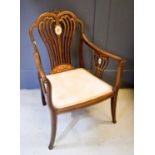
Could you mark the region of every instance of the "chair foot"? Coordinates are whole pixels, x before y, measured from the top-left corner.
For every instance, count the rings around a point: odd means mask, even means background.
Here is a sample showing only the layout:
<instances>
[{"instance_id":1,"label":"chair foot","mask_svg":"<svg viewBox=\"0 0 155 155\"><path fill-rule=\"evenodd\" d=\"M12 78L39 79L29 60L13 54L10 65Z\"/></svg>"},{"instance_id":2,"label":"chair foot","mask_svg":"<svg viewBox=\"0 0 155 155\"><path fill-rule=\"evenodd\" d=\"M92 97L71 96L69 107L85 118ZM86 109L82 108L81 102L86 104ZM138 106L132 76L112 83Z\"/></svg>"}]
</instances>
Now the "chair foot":
<instances>
[{"instance_id":1,"label":"chair foot","mask_svg":"<svg viewBox=\"0 0 155 155\"><path fill-rule=\"evenodd\" d=\"M48 146L49 150L52 150L53 148L54 147L50 145Z\"/></svg>"},{"instance_id":2,"label":"chair foot","mask_svg":"<svg viewBox=\"0 0 155 155\"><path fill-rule=\"evenodd\" d=\"M115 124L118 122L115 120L111 121Z\"/></svg>"},{"instance_id":3,"label":"chair foot","mask_svg":"<svg viewBox=\"0 0 155 155\"><path fill-rule=\"evenodd\" d=\"M115 96L111 98L111 108L112 122L115 123L116 123L116 107L117 95L115 95Z\"/></svg>"},{"instance_id":4,"label":"chair foot","mask_svg":"<svg viewBox=\"0 0 155 155\"><path fill-rule=\"evenodd\" d=\"M55 112L51 112L51 137L49 147L48 145L49 150L53 149L54 144L56 135L57 123L57 117Z\"/></svg>"}]
</instances>

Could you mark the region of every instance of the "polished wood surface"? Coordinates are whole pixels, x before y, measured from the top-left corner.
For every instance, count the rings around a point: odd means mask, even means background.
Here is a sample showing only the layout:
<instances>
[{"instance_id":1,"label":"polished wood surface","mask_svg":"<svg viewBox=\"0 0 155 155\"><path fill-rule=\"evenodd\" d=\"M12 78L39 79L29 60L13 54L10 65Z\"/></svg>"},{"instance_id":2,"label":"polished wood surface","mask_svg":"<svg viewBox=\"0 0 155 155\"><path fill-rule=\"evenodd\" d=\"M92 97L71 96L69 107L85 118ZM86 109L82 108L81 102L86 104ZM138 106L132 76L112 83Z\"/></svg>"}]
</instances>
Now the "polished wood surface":
<instances>
[{"instance_id":1,"label":"polished wood surface","mask_svg":"<svg viewBox=\"0 0 155 155\"><path fill-rule=\"evenodd\" d=\"M74 69L75 68L71 65L69 64L62 64L57 66L56 66L52 69L51 73L53 74L58 73L65 71Z\"/></svg>"},{"instance_id":2,"label":"polished wood surface","mask_svg":"<svg viewBox=\"0 0 155 155\"><path fill-rule=\"evenodd\" d=\"M58 11L54 12L46 12L40 15L34 24L30 27L29 32L30 37L34 47L34 58L37 66L40 85L43 105L48 105L50 110L51 116L51 138L49 146L49 150L53 148L56 134L57 120L57 114L78 109L86 107L95 104L108 98L111 98L111 106L112 122L116 124L116 108L117 96L118 92L121 82L123 71L123 67L126 62L124 59L105 50L99 48L91 42L89 40L86 36L84 29L84 25L82 21L73 13L69 11ZM72 39L73 39L77 24L81 25L80 26L80 32L79 55L79 66L84 68L83 49L84 44L91 48L93 51L94 56L93 59L95 70L94 75L98 77L98 78L102 78L103 73L109 63L110 58L111 59L118 62L118 68L116 80L115 84L113 87L113 92L85 102L70 106L62 108L55 108L52 102L52 84L46 77L42 64L37 44L34 38L33 31L36 27L37 28L41 37L47 48L51 66L51 74L56 74L65 71L70 70L75 68L72 66L71 57L71 53Z\"/></svg>"}]
</instances>

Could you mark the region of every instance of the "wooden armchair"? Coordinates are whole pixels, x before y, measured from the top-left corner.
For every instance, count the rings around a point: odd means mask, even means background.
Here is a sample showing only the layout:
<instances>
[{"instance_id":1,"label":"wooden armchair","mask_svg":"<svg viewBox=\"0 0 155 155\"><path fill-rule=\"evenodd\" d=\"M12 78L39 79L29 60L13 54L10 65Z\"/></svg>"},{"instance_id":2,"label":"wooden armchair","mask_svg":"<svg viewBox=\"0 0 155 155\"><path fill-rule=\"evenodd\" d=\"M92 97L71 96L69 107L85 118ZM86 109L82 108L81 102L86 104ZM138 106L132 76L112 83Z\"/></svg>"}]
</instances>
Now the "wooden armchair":
<instances>
[{"instance_id":1,"label":"wooden armchair","mask_svg":"<svg viewBox=\"0 0 155 155\"><path fill-rule=\"evenodd\" d=\"M56 134L57 122L57 114L78 109L86 107L97 103L108 98L111 98L111 106L112 122L116 124L116 104L117 96L121 81L123 69L123 65L124 65L126 61L120 57L106 51L98 48L93 43L88 40L85 34L83 26L83 22L78 18L72 12L68 11L59 11L57 12L46 12L40 15L35 23L30 27L29 32L30 37L34 47L34 56L38 71L38 76L40 84L41 90L42 101L43 105L48 104L50 110L51 116L51 137L49 147L49 149L52 149L54 144ZM47 76L43 69L39 52L37 44L34 38L33 32L34 28L37 28L41 37L47 48L51 66L51 71ZM115 86L112 86L100 79L104 70L105 70L108 64L110 58L118 62L118 70L116 79ZM80 35L79 58L79 68L74 68L71 62L71 48L72 40L78 23L80 26ZM93 51L94 59L95 71L94 75L88 71L84 68L83 51L83 43L90 47Z\"/></svg>"}]
</instances>

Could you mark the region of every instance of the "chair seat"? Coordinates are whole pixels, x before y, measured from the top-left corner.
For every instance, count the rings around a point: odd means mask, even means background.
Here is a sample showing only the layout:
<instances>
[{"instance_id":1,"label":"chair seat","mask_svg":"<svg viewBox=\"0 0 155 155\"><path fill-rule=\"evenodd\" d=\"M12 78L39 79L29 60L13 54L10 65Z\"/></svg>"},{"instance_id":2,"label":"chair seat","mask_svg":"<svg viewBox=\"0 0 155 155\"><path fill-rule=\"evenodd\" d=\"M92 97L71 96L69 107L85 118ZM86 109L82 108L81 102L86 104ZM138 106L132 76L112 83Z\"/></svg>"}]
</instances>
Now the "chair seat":
<instances>
[{"instance_id":1,"label":"chair seat","mask_svg":"<svg viewBox=\"0 0 155 155\"><path fill-rule=\"evenodd\" d=\"M82 68L79 68L68 71L62 72L60 73L47 75L47 77L51 83L52 87L52 101L55 108L62 108L66 107L71 106L89 101L107 94L113 93L112 86L101 80L96 77L86 70Z\"/></svg>"}]
</instances>

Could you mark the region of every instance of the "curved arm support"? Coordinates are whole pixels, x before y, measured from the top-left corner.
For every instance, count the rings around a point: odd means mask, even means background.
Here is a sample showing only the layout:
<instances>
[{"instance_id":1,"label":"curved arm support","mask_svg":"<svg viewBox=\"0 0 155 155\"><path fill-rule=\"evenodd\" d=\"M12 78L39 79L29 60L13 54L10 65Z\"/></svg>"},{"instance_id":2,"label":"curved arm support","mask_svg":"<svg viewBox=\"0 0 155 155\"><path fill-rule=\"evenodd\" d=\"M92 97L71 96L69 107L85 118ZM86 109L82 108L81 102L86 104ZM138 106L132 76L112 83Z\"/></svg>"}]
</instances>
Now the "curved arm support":
<instances>
[{"instance_id":1,"label":"curved arm support","mask_svg":"<svg viewBox=\"0 0 155 155\"><path fill-rule=\"evenodd\" d=\"M126 62L126 60L120 57L109 52L105 50L103 50L99 48L90 41L89 41L84 32L81 34L81 43L82 41L83 42L88 46L94 50L95 50L95 52L103 56L104 57L108 57L118 62L119 64L118 63L117 75L115 84L114 89L115 92L117 93L120 86L123 72L123 67ZM83 66L83 57L81 61L82 63ZM80 49L82 48L82 43L81 44ZM82 56L82 51L80 55L82 58L81 54Z\"/></svg>"},{"instance_id":2,"label":"curved arm support","mask_svg":"<svg viewBox=\"0 0 155 155\"><path fill-rule=\"evenodd\" d=\"M35 62L37 66L38 71L41 79L44 81L46 79L46 75L43 69L41 61L39 52L36 50L34 52L34 56Z\"/></svg>"},{"instance_id":3,"label":"curved arm support","mask_svg":"<svg viewBox=\"0 0 155 155\"><path fill-rule=\"evenodd\" d=\"M35 29L37 25L35 24L34 24L30 27L29 32L30 38L33 44L34 50L34 55L35 63L36 63L40 78L44 81L46 79L46 75L43 69L40 56L37 44L34 38L33 31L34 27Z\"/></svg>"},{"instance_id":4,"label":"curved arm support","mask_svg":"<svg viewBox=\"0 0 155 155\"><path fill-rule=\"evenodd\" d=\"M44 79L43 85L45 86L46 94L45 94L47 98L48 103L47 101L49 107L51 111L55 111L55 109L52 103L52 95L51 97L52 91L52 86L49 80L47 78L45 81Z\"/></svg>"},{"instance_id":5,"label":"curved arm support","mask_svg":"<svg viewBox=\"0 0 155 155\"><path fill-rule=\"evenodd\" d=\"M46 75L43 69L40 58L39 52L35 51L34 54L35 58L35 62L36 62L39 73L40 78L41 78L40 80L42 84L41 83L42 87L43 90L45 96L46 94L47 100L49 102L47 102L50 109L53 110L54 110L54 107L52 103L52 99L51 95L52 87L50 82L46 77Z\"/></svg>"},{"instance_id":6,"label":"curved arm support","mask_svg":"<svg viewBox=\"0 0 155 155\"><path fill-rule=\"evenodd\" d=\"M122 77L124 64L127 62L123 59L119 62L117 72L117 75L116 80L114 88L114 90L117 94L119 88L121 84Z\"/></svg>"},{"instance_id":7,"label":"curved arm support","mask_svg":"<svg viewBox=\"0 0 155 155\"><path fill-rule=\"evenodd\" d=\"M33 29L37 26L34 24L30 27L29 32L29 33L32 43L33 43L34 51L34 57L35 61L38 71L40 79L41 85L44 95L46 95L48 101L48 105L50 109L50 110L54 110L54 107L52 103L51 92L52 90L50 81L48 80L44 71L41 60L37 44L34 38L33 33Z\"/></svg>"}]
</instances>

